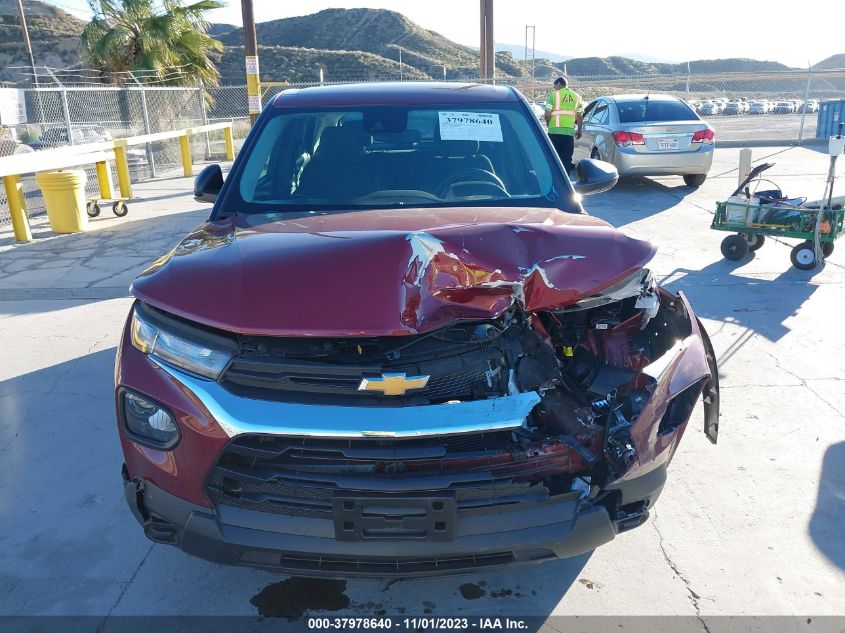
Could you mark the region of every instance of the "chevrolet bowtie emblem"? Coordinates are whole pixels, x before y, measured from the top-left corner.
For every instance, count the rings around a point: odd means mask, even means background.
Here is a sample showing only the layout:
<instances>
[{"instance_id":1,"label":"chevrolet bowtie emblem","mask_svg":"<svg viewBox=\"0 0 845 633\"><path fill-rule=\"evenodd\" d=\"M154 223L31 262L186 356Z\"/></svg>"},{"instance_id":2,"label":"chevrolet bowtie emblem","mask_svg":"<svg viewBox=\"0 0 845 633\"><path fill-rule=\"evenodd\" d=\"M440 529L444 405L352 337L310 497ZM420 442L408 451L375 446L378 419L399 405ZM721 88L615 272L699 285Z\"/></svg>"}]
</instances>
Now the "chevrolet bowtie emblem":
<instances>
[{"instance_id":1,"label":"chevrolet bowtie emblem","mask_svg":"<svg viewBox=\"0 0 845 633\"><path fill-rule=\"evenodd\" d=\"M384 395L393 396L403 395L409 390L424 388L427 384L430 377L429 375L407 377L405 373L383 373L381 378L363 378L358 388L359 391L371 391L380 392Z\"/></svg>"}]
</instances>

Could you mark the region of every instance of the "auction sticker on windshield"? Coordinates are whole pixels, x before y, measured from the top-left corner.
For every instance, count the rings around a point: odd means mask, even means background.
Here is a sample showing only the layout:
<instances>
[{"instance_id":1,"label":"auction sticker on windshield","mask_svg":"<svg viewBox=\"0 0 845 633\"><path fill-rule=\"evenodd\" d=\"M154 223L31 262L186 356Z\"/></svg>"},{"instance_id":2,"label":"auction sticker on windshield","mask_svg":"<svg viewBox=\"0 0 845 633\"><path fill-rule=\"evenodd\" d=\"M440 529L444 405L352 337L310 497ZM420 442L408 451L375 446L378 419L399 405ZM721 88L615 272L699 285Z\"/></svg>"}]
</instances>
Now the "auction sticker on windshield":
<instances>
[{"instance_id":1,"label":"auction sticker on windshield","mask_svg":"<svg viewBox=\"0 0 845 633\"><path fill-rule=\"evenodd\" d=\"M501 127L498 114L492 113L466 112L439 112L440 135L442 140L461 140L482 141L503 142Z\"/></svg>"}]
</instances>

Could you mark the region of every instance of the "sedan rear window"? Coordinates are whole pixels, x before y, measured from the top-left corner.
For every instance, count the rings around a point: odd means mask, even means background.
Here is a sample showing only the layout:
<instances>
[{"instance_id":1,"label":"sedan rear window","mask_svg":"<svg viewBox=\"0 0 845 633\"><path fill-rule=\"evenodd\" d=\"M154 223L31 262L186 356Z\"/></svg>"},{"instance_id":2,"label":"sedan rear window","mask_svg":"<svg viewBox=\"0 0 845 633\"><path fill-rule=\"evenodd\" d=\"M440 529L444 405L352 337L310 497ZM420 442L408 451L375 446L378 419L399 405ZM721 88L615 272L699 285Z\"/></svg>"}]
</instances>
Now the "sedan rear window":
<instances>
[{"instance_id":1,"label":"sedan rear window","mask_svg":"<svg viewBox=\"0 0 845 633\"><path fill-rule=\"evenodd\" d=\"M661 121L679 121L698 120L699 118L687 105L679 101L660 101L643 99L637 101L617 102L620 123L631 123Z\"/></svg>"}]
</instances>

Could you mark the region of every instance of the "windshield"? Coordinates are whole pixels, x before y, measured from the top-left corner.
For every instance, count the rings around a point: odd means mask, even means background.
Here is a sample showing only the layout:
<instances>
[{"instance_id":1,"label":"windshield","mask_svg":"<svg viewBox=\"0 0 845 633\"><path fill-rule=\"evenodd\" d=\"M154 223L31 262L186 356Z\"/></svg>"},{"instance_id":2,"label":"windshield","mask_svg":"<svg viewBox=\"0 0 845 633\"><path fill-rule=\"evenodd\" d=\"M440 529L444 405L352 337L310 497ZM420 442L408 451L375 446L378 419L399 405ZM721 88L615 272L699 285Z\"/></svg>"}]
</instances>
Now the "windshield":
<instances>
[{"instance_id":1,"label":"windshield","mask_svg":"<svg viewBox=\"0 0 845 633\"><path fill-rule=\"evenodd\" d=\"M557 206L568 185L557 172L535 121L518 102L461 106L363 106L352 108L293 110L278 108L269 111L230 178L218 209L218 214L251 213L320 209L479 205L503 204Z\"/></svg>"},{"instance_id":2,"label":"windshield","mask_svg":"<svg viewBox=\"0 0 845 633\"><path fill-rule=\"evenodd\" d=\"M683 121L698 120L699 118L687 105L679 101L644 100L624 102L617 102L620 123L630 123L660 121ZM705 104L706 108L712 104Z\"/></svg>"}]
</instances>

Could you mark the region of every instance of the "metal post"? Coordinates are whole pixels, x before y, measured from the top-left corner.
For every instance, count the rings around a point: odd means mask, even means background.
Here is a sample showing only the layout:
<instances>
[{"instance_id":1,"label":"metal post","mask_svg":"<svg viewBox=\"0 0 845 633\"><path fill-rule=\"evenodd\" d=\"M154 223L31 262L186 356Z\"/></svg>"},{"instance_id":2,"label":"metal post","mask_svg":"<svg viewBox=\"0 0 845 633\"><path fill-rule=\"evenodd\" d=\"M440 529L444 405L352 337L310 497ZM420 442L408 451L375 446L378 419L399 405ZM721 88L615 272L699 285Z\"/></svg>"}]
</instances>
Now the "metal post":
<instances>
[{"instance_id":1,"label":"metal post","mask_svg":"<svg viewBox=\"0 0 845 633\"><path fill-rule=\"evenodd\" d=\"M740 150L738 173L738 187L747 177L751 170L752 156L752 150L747 148Z\"/></svg>"},{"instance_id":2,"label":"metal post","mask_svg":"<svg viewBox=\"0 0 845 633\"><path fill-rule=\"evenodd\" d=\"M402 50L400 47L399 52L399 66L400 78L400 82L403 81L403 71L402 54Z\"/></svg>"},{"instance_id":3,"label":"metal post","mask_svg":"<svg viewBox=\"0 0 845 633\"><path fill-rule=\"evenodd\" d=\"M47 67L44 67L45 71L49 74L53 81L59 86L65 124L67 132L68 142L71 146L75 145L73 137L66 89L51 70Z\"/></svg>"},{"instance_id":4,"label":"metal post","mask_svg":"<svg viewBox=\"0 0 845 633\"><path fill-rule=\"evenodd\" d=\"M686 101L689 102L690 96L690 84L691 74L690 65L688 61L687 63L687 67L688 73L686 85Z\"/></svg>"},{"instance_id":5,"label":"metal post","mask_svg":"<svg viewBox=\"0 0 845 633\"><path fill-rule=\"evenodd\" d=\"M111 173L109 167L108 161L100 161L95 164L99 190L100 198L104 200L108 200L113 199L113 187L111 179Z\"/></svg>"},{"instance_id":6,"label":"metal post","mask_svg":"<svg viewBox=\"0 0 845 633\"><path fill-rule=\"evenodd\" d=\"M807 108L807 101L809 97L810 88L812 76L812 67L808 65L808 75L803 104L797 144L800 145L803 139L803 133Z\"/></svg>"},{"instance_id":7,"label":"metal post","mask_svg":"<svg viewBox=\"0 0 845 633\"><path fill-rule=\"evenodd\" d=\"M128 161L126 152L127 142L124 138L114 141L115 145L114 149L116 168L120 194L122 198L131 200L132 196L130 174L128 166Z\"/></svg>"},{"instance_id":8,"label":"metal post","mask_svg":"<svg viewBox=\"0 0 845 633\"><path fill-rule=\"evenodd\" d=\"M233 130L231 124L223 130L224 134L225 149L226 155L226 160L230 161L234 160L234 153Z\"/></svg>"},{"instance_id":9,"label":"metal post","mask_svg":"<svg viewBox=\"0 0 845 633\"><path fill-rule=\"evenodd\" d=\"M4 186L11 218L15 239L19 242L28 242L32 241L32 236L28 217L25 204L25 200L19 175L12 175L3 177Z\"/></svg>"},{"instance_id":10,"label":"metal post","mask_svg":"<svg viewBox=\"0 0 845 633\"><path fill-rule=\"evenodd\" d=\"M190 131L186 131L185 134L179 137L183 170L184 177L189 177L193 175L190 142Z\"/></svg>"},{"instance_id":11,"label":"metal post","mask_svg":"<svg viewBox=\"0 0 845 633\"><path fill-rule=\"evenodd\" d=\"M145 88L133 72L129 71L129 75L140 89L141 97L142 112L145 134L149 134L152 132L150 122ZM145 148L149 169L150 177L157 177L153 151L150 143L145 143Z\"/></svg>"},{"instance_id":12,"label":"metal post","mask_svg":"<svg viewBox=\"0 0 845 633\"><path fill-rule=\"evenodd\" d=\"M202 78L199 78L198 93L198 98L200 103L201 113L202 125L208 125L207 111L206 108L204 82L203 82ZM209 132L205 132L205 159L209 160L211 152Z\"/></svg>"}]
</instances>

